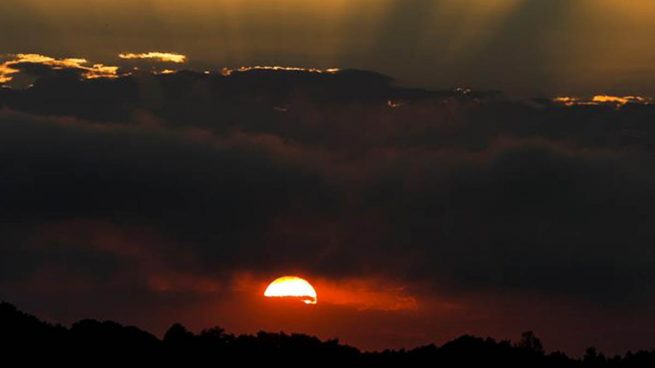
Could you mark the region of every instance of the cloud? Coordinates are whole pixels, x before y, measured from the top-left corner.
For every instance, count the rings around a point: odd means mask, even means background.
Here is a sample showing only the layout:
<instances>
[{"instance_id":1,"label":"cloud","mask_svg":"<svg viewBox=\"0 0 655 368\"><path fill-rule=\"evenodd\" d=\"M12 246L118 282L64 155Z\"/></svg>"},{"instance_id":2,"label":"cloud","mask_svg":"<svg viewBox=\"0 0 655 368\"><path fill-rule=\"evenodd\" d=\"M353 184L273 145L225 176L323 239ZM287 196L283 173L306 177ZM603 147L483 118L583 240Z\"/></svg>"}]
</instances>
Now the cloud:
<instances>
[{"instance_id":1,"label":"cloud","mask_svg":"<svg viewBox=\"0 0 655 368\"><path fill-rule=\"evenodd\" d=\"M554 98L553 101L560 104L571 107L572 106L600 106L607 105L619 108L628 105L649 105L653 104L653 99L648 97L638 96L621 96L597 95L589 99L574 97L563 96Z\"/></svg>"},{"instance_id":2,"label":"cloud","mask_svg":"<svg viewBox=\"0 0 655 368\"><path fill-rule=\"evenodd\" d=\"M340 69L336 68L321 69L317 68L294 67L284 66L243 66L235 69L225 68L222 69L221 74L225 76L229 76L235 72L267 71L288 72L316 73L321 74L327 73L328 74L334 74L340 71Z\"/></svg>"},{"instance_id":3,"label":"cloud","mask_svg":"<svg viewBox=\"0 0 655 368\"><path fill-rule=\"evenodd\" d=\"M194 109L213 119L213 112L242 117L237 125L208 124L209 119L183 124L176 119L187 111L164 111L155 126L135 114L134 121L98 123L73 119L48 119L12 114L2 117L3 156L16 158L2 168L6 176L3 216L24 221L61 221L71 218L100 218L112 223L133 222L154 230L174 242L190 244L203 269L260 270L274 272L299 266L327 277L352 277L361 274L394 272L409 280L430 280L449 290L504 288L569 294L597 300L639 297L633 287L649 288L648 268L654 260L648 256L650 189L655 179L653 163L634 132L622 142L606 140L616 129L597 120L572 122L573 110L557 108L553 125L535 128L543 112L519 105L500 113L497 104L468 106L455 101L434 105L416 102L400 112L385 105L385 98L374 104L334 111L306 102L287 102L292 117L277 112L260 97L246 103L248 110L229 111L230 100L217 102L216 110L200 105ZM459 123L448 111L449 104L479 115ZM585 124L607 127L590 137ZM256 122L260 119L280 122L274 127ZM626 231L633 236L630 246L623 243ZM45 186L25 187L25 182L49 183ZM369 134L362 136L353 135L352 126ZM158 76L163 84L173 82L170 76ZM29 93L47 93L37 84ZM312 130L305 129L307 117L312 117ZM137 110L145 108L140 101L131 101ZM398 121L412 121L411 125L399 126ZM649 126L643 125L641 132L649 135ZM115 101L109 97L96 97L100 101ZM121 93L126 96L139 96L139 92ZM172 99L161 106L176 106ZM614 112L619 117L632 112ZM536 114L530 123L521 122ZM220 84L230 81L218 76ZM232 95L237 101L247 96Z\"/></svg>"},{"instance_id":4,"label":"cloud","mask_svg":"<svg viewBox=\"0 0 655 368\"><path fill-rule=\"evenodd\" d=\"M496 313L479 307L500 296L506 301L531 299L562 304L641 310L655 298L653 187L655 183L653 105L631 103L622 107L563 105L548 100L510 101L495 93L468 91L427 91L395 87L390 77L370 72L345 70L328 74L294 70L250 70L227 75L184 72L163 75L145 74L88 80L43 77L27 90L0 89L0 229L5 240L0 246L0 287L9 294L38 299L52 290L66 291L64 282L55 287L45 279L73 280L71 296L138 295L149 303L173 305L232 297L241 275L251 275L254 284L275 275L297 273L316 281L332 309L399 315L427 313L425 308L455 313L465 324L472 309L480 322ZM388 101L403 101L392 109Z\"/></svg>"},{"instance_id":5,"label":"cloud","mask_svg":"<svg viewBox=\"0 0 655 368\"><path fill-rule=\"evenodd\" d=\"M187 60L187 56L181 54L165 52L148 52L146 53L123 53L119 54L119 58L129 60L154 60L162 62L177 63L185 63Z\"/></svg>"},{"instance_id":6,"label":"cloud","mask_svg":"<svg viewBox=\"0 0 655 368\"><path fill-rule=\"evenodd\" d=\"M91 64L87 59L81 58L56 58L39 54L13 54L4 56L4 60L0 65L0 84L11 84L19 73L30 74L38 78L49 75L58 75L71 72L83 79L112 79L127 75L132 72L122 71L120 66L114 66L97 63ZM183 55L172 53L151 52L142 54L128 53L123 53L119 55L120 59L127 60L140 60L179 64L187 62L187 57ZM165 69L159 70L151 67L152 73L170 74L178 71L171 69Z\"/></svg>"},{"instance_id":7,"label":"cloud","mask_svg":"<svg viewBox=\"0 0 655 368\"><path fill-rule=\"evenodd\" d=\"M29 70L30 66L37 65L46 66L54 70L73 70L79 72L82 77L87 79L104 78L117 78L119 68L115 66L109 66L102 64L96 64L88 65L88 60L81 58L69 58L59 59L37 54L18 54L14 55L10 55L11 59L4 61L0 66L0 84L5 84L11 82L16 74L25 69Z\"/></svg>"}]
</instances>

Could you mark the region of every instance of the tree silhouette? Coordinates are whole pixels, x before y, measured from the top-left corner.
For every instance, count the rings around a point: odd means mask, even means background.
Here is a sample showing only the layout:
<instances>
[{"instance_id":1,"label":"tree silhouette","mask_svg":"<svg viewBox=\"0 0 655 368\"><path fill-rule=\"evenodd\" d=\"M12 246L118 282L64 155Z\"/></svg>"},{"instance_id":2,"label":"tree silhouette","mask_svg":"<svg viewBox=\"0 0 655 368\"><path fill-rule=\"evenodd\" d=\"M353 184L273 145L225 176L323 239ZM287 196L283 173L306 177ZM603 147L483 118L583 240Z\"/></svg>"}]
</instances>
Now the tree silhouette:
<instances>
[{"instance_id":1,"label":"tree silhouette","mask_svg":"<svg viewBox=\"0 0 655 368\"><path fill-rule=\"evenodd\" d=\"M462 336L439 347L433 344L409 350L385 350L381 352L363 352L334 340L322 341L316 337L300 334L260 332L255 335L233 335L218 327L209 328L196 335L180 324L172 325L161 340L139 329L108 321L84 320L73 324L71 328L46 323L20 311L8 303L0 303L0 348L5 365L18 359L20 363L63 364L69 367L110 366L132 365L157 366L232 365L236 363L242 366L254 364L293 367L311 364L362 367L397 367L430 366L443 367L466 366L534 367L541 368L610 368L655 367L655 351L642 351L608 359L594 348L589 348L582 359L573 359L560 352L546 354L541 342L532 331L524 332L517 343L470 336Z\"/></svg>"},{"instance_id":2,"label":"tree silhouette","mask_svg":"<svg viewBox=\"0 0 655 368\"><path fill-rule=\"evenodd\" d=\"M542 355L544 354L544 349L542 343L539 338L536 337L533 331L527 331L522 333L520 341L516 345L517 347L523 349Z\"/></svg>"}]
</instances>

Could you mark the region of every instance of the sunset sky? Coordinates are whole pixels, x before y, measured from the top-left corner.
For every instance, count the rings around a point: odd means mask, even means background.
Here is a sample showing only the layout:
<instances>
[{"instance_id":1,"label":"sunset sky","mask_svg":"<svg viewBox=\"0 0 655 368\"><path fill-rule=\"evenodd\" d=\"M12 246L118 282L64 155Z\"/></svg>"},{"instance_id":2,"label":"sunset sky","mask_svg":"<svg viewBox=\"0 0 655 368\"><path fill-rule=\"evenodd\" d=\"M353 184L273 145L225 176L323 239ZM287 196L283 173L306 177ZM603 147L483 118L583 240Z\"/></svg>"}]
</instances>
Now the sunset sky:
<instances>
[{"instance_id":1,"label":"sunset sky","mask_svg":"<svg viewBox=\"0 0 655 368\"><path fill-rule=\"evenodd\" d=\"M60 0L6 0L0 18L0 49L7 53L34 52L56 57L80 57L111 64L119 53L156 50L173 51L189 56L191 64L203 68L250 65L281 65L358 68L378 71L392 76L406 85L435 88L464 87L501 90L530 97L560 94L655 94L655 48L649 46L655 34L655 4L649 0L494 0L186 0Z\"/></svg>"},{"instance_id":2,"label":"sunset sky","mask_svg":"<svg viewBox=\"0 0 655 368\"><path fill-rule=\"evenodd\" d=\"M0 298L53 322L70 323L83 318L109 319L141 327L161 336L172 323L179 321L195 331L217 325L237 334L262 330L310 333L370 350L438 344L464 334L517 340L523 331L534 330L548 349L579 355L590 345L611 353L655 347L655 99L655 0L3 0L0 28ZM268 283L284 275L302 276L317 290L317 304L263 297Z\"/></svg>"}]
</instances>

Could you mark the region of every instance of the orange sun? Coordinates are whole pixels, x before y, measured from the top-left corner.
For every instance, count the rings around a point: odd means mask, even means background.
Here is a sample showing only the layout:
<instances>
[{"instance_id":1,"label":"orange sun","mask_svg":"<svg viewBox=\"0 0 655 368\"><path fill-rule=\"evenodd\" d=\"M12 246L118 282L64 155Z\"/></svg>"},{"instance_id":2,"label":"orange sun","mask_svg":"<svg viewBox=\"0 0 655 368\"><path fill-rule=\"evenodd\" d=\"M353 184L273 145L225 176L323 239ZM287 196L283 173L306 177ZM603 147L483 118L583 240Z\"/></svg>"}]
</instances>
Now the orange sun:
<instances>
[{"instance_id":1,"label":"orange sun","mask_svg":"<svg viewBox=\"0 0 655 368\"><path fill-rule=\"evenodd\" d=\"M269 284L264 293L264 297L275 298L289 298L298 300L303 302L306 304L317 304L317 293L311 284L302 278L294 276L286 276L278 278Z\"/></svg>"}]
</instances>

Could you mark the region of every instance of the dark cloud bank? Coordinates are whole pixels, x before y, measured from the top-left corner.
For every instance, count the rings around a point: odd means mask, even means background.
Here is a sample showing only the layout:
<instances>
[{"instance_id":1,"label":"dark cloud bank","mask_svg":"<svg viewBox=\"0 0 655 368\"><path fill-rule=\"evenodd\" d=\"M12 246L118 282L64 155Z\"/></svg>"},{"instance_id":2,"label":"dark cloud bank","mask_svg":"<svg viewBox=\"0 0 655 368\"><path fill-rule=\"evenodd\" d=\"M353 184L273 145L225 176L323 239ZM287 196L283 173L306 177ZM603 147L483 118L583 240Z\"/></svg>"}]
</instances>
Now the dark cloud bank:
<instances>
[{"instance_id":1,"label":"dark cloud bank","mask_svg":"<svg viewBox=\"0 0 655 368\"><path fill-rule=\"evenodd\" d=\"M564 107L545 100L509 101L500 94L462 91L433 92L396 87L386 76L360 71L325 73L256 70L223 76L184 72L167 75L142 74L112 79L80 80L74 71L47 71L30 89L0 89L0 230L0 296L30 305L47 304L64 295L84 303L115 303L117 294L137 303L155 294L175 291L166 301L172 305L201 293L219 293L223 286L211 283L239 272L270 274L295 270L334 279L372 275L420 286L419 295L475 293L526 294L563 298L637 313L652 303L655 292L655 209L654 107L645 105Z\"/></svg>"}]
</instances>

